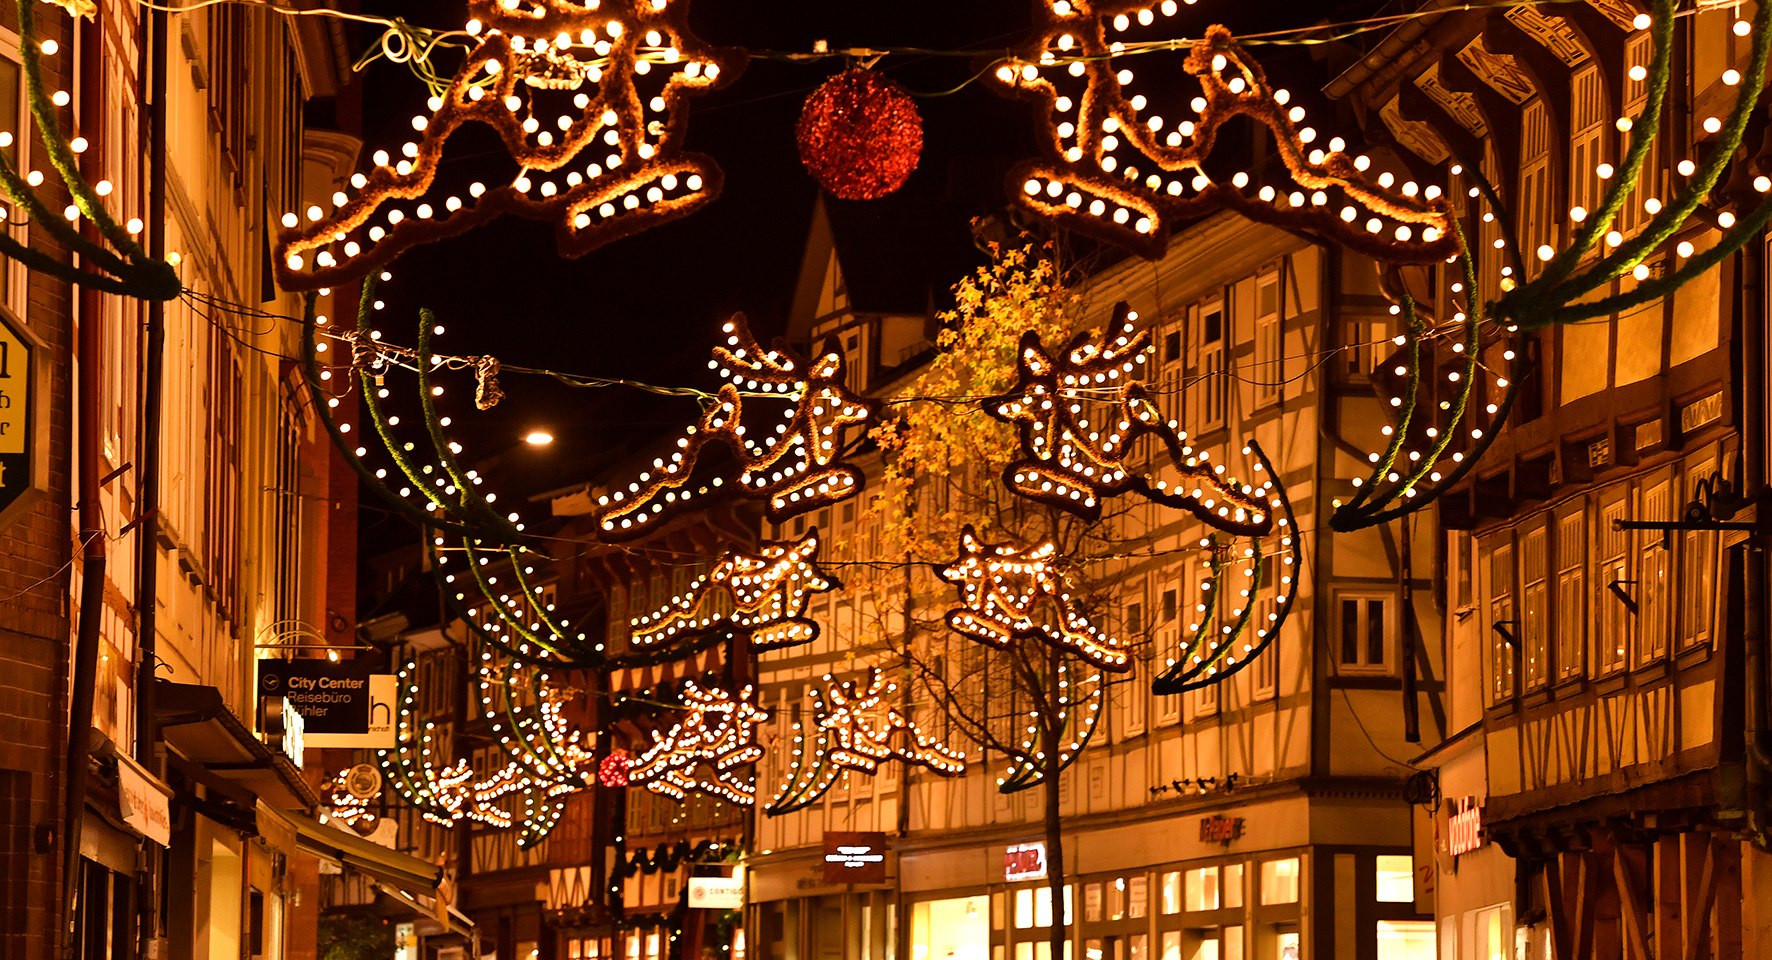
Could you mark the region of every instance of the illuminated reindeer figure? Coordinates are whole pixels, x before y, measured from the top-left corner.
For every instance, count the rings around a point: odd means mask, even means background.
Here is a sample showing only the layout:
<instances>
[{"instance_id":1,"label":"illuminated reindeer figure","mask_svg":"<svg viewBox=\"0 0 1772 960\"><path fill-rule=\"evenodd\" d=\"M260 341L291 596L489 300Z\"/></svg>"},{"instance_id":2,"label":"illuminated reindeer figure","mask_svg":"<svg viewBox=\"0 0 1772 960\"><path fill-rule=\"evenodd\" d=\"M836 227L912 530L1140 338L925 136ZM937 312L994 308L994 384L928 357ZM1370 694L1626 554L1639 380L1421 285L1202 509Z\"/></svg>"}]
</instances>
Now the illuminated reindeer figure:
<instances>
[{"instance_id":1,"label":"illuminated reindeer figure","mask_svg":"<svg viewBox=\"0 0 1772 960\"><path fill-rule=\"evenodd\" d=\"M398 158L378 150L371 171L353 175L349 191L335 193L330 213L318 206L284 215L275 266L278 283L290 291L336 286L378 270L412 247L457 235L506 214L554 222L560 254L576 258L604 244L692 213L719 195L723 175L709 158L683 150L688 97L727 82L743 68L743 54L704 47L687 29L687 0L610 0L602 4L562 0L472 0L465 32L477 42L457 74L429 101L430 115L412 118L416 139L403 145ZM471 184L464 193L432 192L446 145L459 129L481 123L495 132L511 159L508 182Z\"/></svg>"}]
</instances>

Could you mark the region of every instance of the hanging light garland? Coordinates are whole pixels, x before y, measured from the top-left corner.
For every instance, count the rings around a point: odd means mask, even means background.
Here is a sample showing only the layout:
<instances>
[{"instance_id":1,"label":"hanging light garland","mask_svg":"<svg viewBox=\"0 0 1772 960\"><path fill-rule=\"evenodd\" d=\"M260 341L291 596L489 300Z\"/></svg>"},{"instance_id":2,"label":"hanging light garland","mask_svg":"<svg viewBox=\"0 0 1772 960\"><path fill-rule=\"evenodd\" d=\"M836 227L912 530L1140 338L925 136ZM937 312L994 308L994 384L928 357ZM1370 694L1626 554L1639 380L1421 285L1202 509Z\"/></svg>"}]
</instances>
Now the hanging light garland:
<instances>
[{"instance_id":1,"label":"hanging light garland","mask_svg":"<svg viewBox=\"0 0 1772 960\"><path fill-rule=\"evenodd\" d=\"M688 98L730 81L744 65L742 52L704 47L687 29L688 0L617 0L589 5L567 0L473 0L465 32L479 41L446 89L429 99L430 114L411 118L416 138L402 145L399 158L377 150L372 170L352 176L349 190L334 194L330 211L318 205L284 215L274 263L279 284L290 291L342 285L383 267L408 248L458 235L507 214L554 222L559 253L572 258L634 233L686 216L715 199L723 179L712 159L684 150ZM446 146L458 129L482 123L498 133L518 172L509 184L471 184L463 194L432 191Z\"/></svg>"},{"instance_id":2,"label":"hanging light garland","mask_svg":"<svg viewBox=\"0 0 1772 960\"><path fill-rule=\"evenodd\" d=\"M986 400L983 408L997 419L1017 425L1024 458L1004 470L1004 483L1017 494L1091 520L1099 519L1103 499L1132 491L1163 505L1187 510L1217 529L1260 534L1272 527L1265 506L1248 487L1225 475L1224 465L1209 465L1210 453L1192 449L1176 421L1164 418L1145 392L1145 374L1152 351L1149 330L1135 330L1137 316L1123 300L1115 306L1113 332L1081 333L1055 358L1035 330L1024 333L1019 350L1019 382L1012 393ZM1126 463L1132 444L1145 433L1158 437L1181 479L1176 484L1133 471Z\"/></svg>"},{"instance_id":3,"label":"hanging light garland","mask_svg":"<svg viewBox=\"0 0 1772 960\"><path fill-rule=\"evenodd\" d=\"M640 536L732 479L741 495L766 500L768 517L775 522L855 496L865 479L859 468L838 462L845 430L867 426L876 413L873 405L846 388L843 352L833 337L810 364L782 343L767 351L756 342L742 313L725 323L726 344L715 349L709 366L726 382L698 425L688 428L668 456L659 458L632 482L598 498L594 514L601 538L615 543ZM791 405L758 442L743 423L744 396L782 399ZM735 476L717 475L697 486L692 479L704 447L718 440L735 453L739 468Z\"/></svg>"},{"instance_id":4,"label":"hanging light garland","mask_svg":"<svg viewBox=\"0 0 1772 960\"><path fill-rule=\"evenodd\" d=\"M173 263L150 257L137 241L146 226L139 216L120 223L108 207L116 187L109 179L91 182L80 167L90 142L84 137L67 133L59 114L73 109L70 92L45 88L41 59L58 55L60 47L56 40L37 38L37 0L18 0L19 62L24 96L36 135L35 144L30 130L0 129L0 148L25 147L41 151L71 202L56 211L38 194L48 180L43 171L32 169L21 172L10 159L0 154L0 190L12 204L11 209L0 208L0 224L31 222L67 253L78 255L79 266L13 237L9 230L0 229L0 255L19 262L27 268L92 290L155 301L175 300L184 290ZM79 226L84 219L97 237L89 237ZM70 15L82 15L81 6L66 6ZM102 118L88 118L89 122L102 123Z\"/></svg>"},{"instance_id":5,"label":"hanging light garland","mask_svg":"<svg viewBox=\"0 0 1772 960\"><path fill-rule=\"evenodd\" d=\"M890 701L899 692L896 684L884 680L877 668L869 668L865 681L834 682L830 674L823 677L825 686L810 689L814 703L812 725L796 724L788 777L764 811L775 817L814 805L846 772L873 776L883 762L896 760L948 778L965 774L966 756L929 736Z\"/></svg>"},{"instance_id":6,"label":"hanging light garland","mask_svg":"<svg viewBox=\"0 0 1772 960\"><path fill-rule=\"evenodd\" d=\"M962 528L959 558L937 571L942 578L959 588L962 605L949 611L946 618L951 629L995 648L1006 648L1019 639L1038 639L1110 672L1125 672L1131 669L1128 644L1098 629L1075 605L1068 584L1056 565L1057 546L1049 540L1030 548L1011 542L984 544L970 524Z\"/></svg>"},{"instance_id":7,"label":"hanging light garland","mask_svg":"<svg viewBox=\"0 0 1772 960\"><path fill-rule=\"evenodd\" d=\"M629 770L630 783L682 802L691 793L700 793L740 806L754 805L756 795L755 779L748 768L764 755L758 739L758 730L770 715L753 702L754 688L747 684L735 695L728 691L687 682L683 690L685 717L668 731L657 736L652 746L635 759Z\"/></svg>"},{"instance_id":8,"label":"hanging light garland","mask_svg":"<svg viewBox=\"0 0 1772 960\"><path fill-rule=\"evenodd\" d=\"M729 549L710 572L695 579L685 591L654 612L630 620L630 646L641 650L686 637L713 632L746 632L754 650L767 650L810 643L820 635L820 624L806 616L812 595L836 590L842 585L816 566L820 544L816 526L797 542L765 542L756 553Z\"/></svg>"},{"instance_id":9,"label":"hanging light garland","mask_svg":"<svg viewBox=\"0 0 1772 960\"><path fill-rule=\"evenodd\" d=\"M1244 453L1254 458L1256 472L1269 476L1262 489L1277 519L1273 539L1277 541L1277 584L1265 584L1263 579L1264 551L1263 538L1251 538L1239 564L1228 563L1216 534L1200 541L1208 556L1204 563L1209 575L1202 585L1203 598L1197 606L1198 619L1190 625L1187 638L1152 684L1154 694L1177 694L1224 682L1267 651L1293 610L1299 572L1296 522L1284 485L1279 483L1260 444L1251 441ZM1237 597L1229 597L1226 579L1229 569L1239 565L1248 585L1236 590ZM1258 622L1256 616L1263 588L1277 591L1273 596L1274 609Z\"/></svg>"},{"instance_id":10,"label":"hanging light garland","mask_svg":"<svg viewBox=\"0 0 1772 960\"><path fill-rule=\"evenodd\" d=\"M1181 7L1173 0L1152 4L1087 0L1046 0L1038 42L995 70L1006 91L1034 102L1045 120L1044 158L1019 163L1009 175L1012 196L1032 214L1154 258L1164 253L1171 229L1204 212L1227 207L1255 220L1307 231L1387 262L1425 262L1442 259L1451 251L1446 209L1436 187L1421 190L1411 181L1392 191L1393 176L1369 174L1369 158L1349 156L1339 137L1315 148L1318 134L1286 90L1275 89L1223 26L1208 27L1202 39L1188 43L1163 36ZM1265 185L1245 170L1217 179L1207 170L1222 126L1234 117L1245 117L1269 130L1287 176ZM1176 70L1164 70L1140 56L1140 73L1162 77L1158 85L1139 86L1127 50L1135 42L1148 54L1151 39L1186 54ZM1177 71L1196 80L1198 94L1184 102L1171 86Z\"/></svg>"},{"instance_id":11,"label":"hanging light garland","mask_svg":"<svg viewBox=\"0 0 1772 960\"><path fill-rule=\"evenodd\" d=\"M801 161L818 183L835 196L847 200L874 200L897 191L917 168L923 143L922 118L913 100L899 85L879 72L856 67L825 81L807 99L795 130Z\"/></svg>"}]
</instances>

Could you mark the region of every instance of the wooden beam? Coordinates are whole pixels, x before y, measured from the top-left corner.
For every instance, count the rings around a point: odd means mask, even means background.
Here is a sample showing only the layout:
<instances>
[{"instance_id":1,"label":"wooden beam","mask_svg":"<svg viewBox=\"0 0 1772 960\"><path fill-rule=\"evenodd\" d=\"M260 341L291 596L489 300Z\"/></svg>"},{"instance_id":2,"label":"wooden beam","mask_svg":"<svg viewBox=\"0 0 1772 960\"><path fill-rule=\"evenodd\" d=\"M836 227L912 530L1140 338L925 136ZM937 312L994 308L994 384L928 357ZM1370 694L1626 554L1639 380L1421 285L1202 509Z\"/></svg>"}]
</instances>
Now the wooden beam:
<instances>
[{"instance_id":1,"label":"wooden beam","mask_svg":"<svg viewBox=\"0 0 1772 960\"><path fill-rule=\"evenodd\" d=\"M1575 915L1573 919L1570 958L1577 960L1594 955L1595 936L1596 906L1601 894L1598 888L1599 879L1597 875L1595 854L1590 851L1571 854L1577 858L1576 864L1577 876L1574 892Z\"/></svg>"},{"instance_id":2,"label":"wooden beam","mask_svg":"<svg viewBox=\"0 0 1772 960\"><path fill-rule=\"evenodd\" d=\"M1542 894L1546 907L1555 958L1572 958L1571 932L1566 899L1568 892L1565 881L1566 873L1562 867L1562 860L1570 854L1554 854L1544 861L1539 876Z\"/></svg>"},{"instance_id":3,"label":"wooden beam","mask_svg":"<svg viewBox=\"0 0 1772 960\"><path fill-rule=\"evenodd\" d=\"M1711 902L1710 921L1713 943L1713 960L1744 960L1742 916L1743 896L1741 870L1742 844L1724 834L1716 839L1713 852L1716 892Z\"/></svg>"},{"instance_id":4,"label":"wooden beam","mask_svg":"<svg viewBox=\"0 0 1772 960\"><path fill-rule=\"evenodd\" d=\"M1651 943L1656 960L1683 960L1680 915L1685 893L1683 878L1682 834L1664 834L1656 837L1649 848L1652 895Z\"/></svg>"},{"instance_id":5,"label":"wooden beam","mask_svg":"<svg viewBox=\"0 0 1772 960\"><path fill-rule=\"evenodd\" d=\"M1619 897L1620 924L1625 937L1625 960L1653 960L1648 941L1648 916L1647 905L1636 877L1636 867L1631 861L1636 859L1628 846L1621 844L1613 851L1613 871Z\"/></svg>"},{"instance_id":6,"label":"wooden beam","mask_svg":"<svg viewBox=\"0 0 1772 960\"><path fill-rule=\"evenodd\" d=\"M1717 842L1711 833L1703 831L1691 831L1681 835L1682 846L1685 850L1684 862L1687 868L1687 885L1688 899L1681 912L1684 934L1683 956L1688 960L1711 960L1711 948L1709 922L1716 897L1717 880L1715 847ZM1696 871L1691 869L1695 858L1698 862Z\"/></svg>"}]
</instances>

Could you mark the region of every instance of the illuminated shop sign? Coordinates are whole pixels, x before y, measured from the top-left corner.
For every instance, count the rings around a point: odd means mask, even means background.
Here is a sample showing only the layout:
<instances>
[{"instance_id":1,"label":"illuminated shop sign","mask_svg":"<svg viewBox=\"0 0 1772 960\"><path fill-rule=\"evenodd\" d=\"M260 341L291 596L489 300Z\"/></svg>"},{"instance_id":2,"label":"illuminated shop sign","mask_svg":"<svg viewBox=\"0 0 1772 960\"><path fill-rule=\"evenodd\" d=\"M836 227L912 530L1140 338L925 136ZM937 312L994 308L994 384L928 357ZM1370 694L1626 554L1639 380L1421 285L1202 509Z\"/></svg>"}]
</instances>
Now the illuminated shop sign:
<instances>
[{"instance_id":1,"label":"illuminated shop sign","mask_svg":"<svg viewBox=\"0 0 1772 960\"><path fill-rule=\"evenodd\" d=\"M1199 838L1201 842L1216 843L1227 846L1244 835L1245 819L1241 817L1227 817L1218 815L1201 818Z\"/></svg>"},{"instance_id":2,"label":"illuminated shop sign","mask_svg":"<svg viewBox=\"0 0 1772 960\"><path fill-rule=\"evenodd\" d=\"M1004 879L1009 882L1044 879L1047 875L1046 847L1043 841L1035 841L1006 847L1004 863Z\"/></svg>"},{"instance_id":3,"label":"illuminated shop sign","mask_svg":"<svg viewBox=\"0 0 1772 960\"><path fill-rule=\"evenodd\" d=\"M886 837L882 832L827 832L824 837L823 882L831 884L886 883Z\"/></svg>"},{"instance_id":4,"label":"illuminated shop sign","mask_svg":"<svg viewBox=\"0 0 1772 960\"><path fill-rule=\"evenodd\" d=\"M1457 798L1448 814L1447 829L1447 850L1450 855L1457 856L1473 851L1483 844L1481 808L1473 797Z\"/></svg>"}]
</instances>

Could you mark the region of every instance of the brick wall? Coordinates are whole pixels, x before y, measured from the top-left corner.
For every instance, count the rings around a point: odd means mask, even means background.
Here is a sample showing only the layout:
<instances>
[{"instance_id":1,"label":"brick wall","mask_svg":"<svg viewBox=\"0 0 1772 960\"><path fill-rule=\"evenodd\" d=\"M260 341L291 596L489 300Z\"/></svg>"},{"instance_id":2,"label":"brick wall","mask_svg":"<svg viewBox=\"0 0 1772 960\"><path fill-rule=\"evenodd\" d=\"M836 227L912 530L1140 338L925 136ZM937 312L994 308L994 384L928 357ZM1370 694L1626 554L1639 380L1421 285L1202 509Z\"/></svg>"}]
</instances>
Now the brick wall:
<instances>
[{"instance_id":1,"label":"brick wall","mask_svg":"<svg viewBox=\"0 0 1772 960\"><path fill-rule=\"evenodd\" d=\"M68 285L34 272L28 279L25 324L47 345L45 360L51 367L48 426L49 489L29 510L0 534L0 957L53 957L60 897L60 845L67 674L71 645L70 590L77 577L72 516L73 358L72 291ZM38 31L70 47L69 19L45 7L38 19ZM67 79L60 75L70 58L58 57L45 59L45 79L52 89L64 88ZM32 227L29 240L34 247L60 255L64 253L41 231ZM54 843L39 847L39 831L53 831Z\"/></svg>"}]
</instances>

